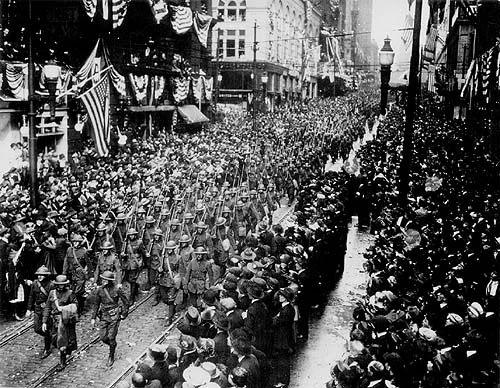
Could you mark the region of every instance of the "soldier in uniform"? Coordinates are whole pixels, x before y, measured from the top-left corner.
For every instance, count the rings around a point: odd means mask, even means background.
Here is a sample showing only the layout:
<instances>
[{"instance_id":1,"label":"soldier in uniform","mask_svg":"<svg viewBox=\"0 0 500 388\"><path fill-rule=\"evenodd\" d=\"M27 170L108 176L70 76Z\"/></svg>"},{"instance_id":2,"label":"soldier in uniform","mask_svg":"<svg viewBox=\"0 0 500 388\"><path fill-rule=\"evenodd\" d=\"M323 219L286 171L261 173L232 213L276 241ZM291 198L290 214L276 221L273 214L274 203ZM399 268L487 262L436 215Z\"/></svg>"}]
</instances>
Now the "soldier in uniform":
<instances>
[{"instance_id":1,"label":"soldier in uniform","mask_svg":"<svg viewBox=\"0 0 500 388\"><path fill-rule=\"evenodd\" d=\"M208 226L202 221L201 221L196 224L196 232L192 238L192 245L195 250L198 247L202 247L206 249L210 258L212 257L213 253L213 245L212 238L208 235L207 230Z\"/></svg>"},{"instance_id":2,"label":"soldier in uniform","mask_svg":"<svg viewBox=\"0 0 500 388\"><path fill-rule=\"evenodd\" d=\"M151 287L151 271L152 273L150 262L150 253L149 255L151 241L153 240L153 235L156 229L154 224L156 220L151 216L147 216L145 220L145 227L142 234L142 239L145 249L147 253L145 257L144 263L144 267L146 270L146 278L147 278L145 287L148 291Z\"/></svg>"},{"instance_id":3,"label":"soldier in uniform","mask_svg":"<svg viewBox=\"0 0 500 388\"><path fill-rule=\"evenodd\" d=\"M189 263L186 270L186 275L183 281L183 285L189 296L188 304L197 307L200 303L201 296L213 283L213 274L211 264L207 259L207 255L208 253L206 249L202 247L197 247L194 251L194 258Z\"/></svg>"},{"instance_id":4,"label":"soldier in uniform","mask_svg":"<svg viewBox=\"0 0 500 388\"><path fill-rule=\"evenodd\" d=\"M168 229L170 221L170 215L168 211L168 209L165 209L161 212L160 217L160 221L159 226L163 233L166 233Z\"/></svg>"},{"instance_id":5,"label":"soldier in uniform","mask_svg":"<svg viewBox=\"0 0 500 388\"><path fill-rule=\"evenodd\" d=\"M97 227L96 230L96 234L93 242L91 246L91 249L96 251L100 249L103 245L105 241L110 241L110 239L106 232L107 231L107 227L104 223L100 223Z\"/></svg>"},{"instance_id":6,"label":"soldier in uniform","mask_svg":"<svg viewBox=\"0 0 500 388\"><path fill-rule=\"evenodd\" d=\"M77 349L76 327L78 304L77 298L69 286L69 281L65 275L58 275L53 283L55 289L50 290L47 302L43 310L42 327L42 331L45 332L49 331L51 336L52 344L60 351L60 361L58 366L58 370L62 370L66 365L66 358L72 351Z\"/></svg>"},{"instance_id":7,"label":"soldier in uniform","mask_svg":"<svg viewBox=\"0 0 500 388\"><path fill-rule=\"evenodd\" d=\"M98 258L94 275L94 280L99 284L101 283L101 279L100 275L107 271L111 271L116 273L117 286L120 287L122 286L122 274L121 265L119 260L116 254L113 250L113 244L109 241L104 241L100 248L101 252Z\"/></svg>"},{"instance_id":8,"label":"soldier in uniform","mask_svg":"<svg viewBox=\"0 0 500 388\"><path fill-rule=\"evenodd\" d=\"M159 286L157 291L159 295L158 299L167 304L168 308L167 317L168 325L172 322L176 307L182 303L182 292L180 292L181 284L181 277L179 271L180 263L181 265L180 256L175 252L178 247L175 241L171 240L167 242L165 248L166 254L163 255L161 263L158 269L158 282Z\"/></svg>"},{"instance_id":9,"label":"soldier in uniform","mask_svg":"<svg viewBox=\"0 0 500 388\"><path fill-rule=\"evenodd\" d=\"M180 219L174 218L171 223L169 235L167 236L169 240L172 240L178 242L182 234L181 226L181 222L178 220Z\"/></svg>"},{"instance_id":10,"label":"soldier in uniform","mask_svg":"<svg viewBox=\"0 0 500 388\"><path fill-rule=\"evenodd\" d=\"M241 201L237 201L236 205L236 209L234 218L233 227L234 234L237 244L237 250L241 252L241 248L244 244L245 239L249 230L249 224L247 216L247 212L244 203Z\"/></svg>"},{"instance_id":11,"label":"soldier in uniform","mask_svg":"<svg viewBox=\"0 0 500 388\"><path fill-rule=\"evenodd\" d=\"M181 264L180 262L179 271L182 279L184 279L186 274L187 268L193 256L194 248L190 245L191 239L187 234L181 236L181 238L179 241L179 253Z\"/></svg>"},{"instance_id":12,"label":"soldier in uniform","mask_svg":"<svg viewBox=\"0 0 500 388\"><path fill-rule=\"evenodd\" d=\"M128 314L128 300L122 288L115 286L115 275L112 271L106 270L100 276L103 280L104 284L97 289L95 302L92 314L91 323L94 327L96 318L99 317L100 340L109 346L109 354L107 366L110 366L114 364L115 350L117 345L116 338L119 326L120 320L125 319Z\"/></svg>"},{"instance_id":13,"label":"soldier in uniform","mask_svg":"<svg viewBox=\"0 0 500 388\"><path fill-rule=\"evenodd\" d=\"M68 249L64 261L62 274L68 276L72 284L74 294L78 301L79 314L83 311L85 302L85 283L87 279L92 277L93 271L92 264L86 248L82 246L83 238L81 235L75 234L71 240L71 245Z\"/></svg>"},{"instance_id":14,"label":"soldier in uniform","mask_svg":"<svg viewBox=\"0 0 500 388\"><path fill-rule=\"evenodd\" d=\"M127 233L127 239L124 256L122 261L122 265L124 270L124 278L130 283L130 305L134 304L139 291L139 287L137 280L141 271L146 253L142 241L137 238L138 232L136 229L132 228Z\"/></svg>"},{"instance_id":15,"label":"soldier in uniform","mask_svg":"<svg viewBox=\"0 0 500 388\"><path fill-rule=\"evenodd\" d=\"M127 226L125 222L127 216L123 213L119 213L117 216L116 221L116 226L112 235L116 250L116 252L122 252L125 241L126 243Z\"/></svg>"},{"instance_id":16,"label":"soldier in uniform","mask_svg":"<svg viewBox=\"0 0 500 388\"><path fill-rule=\"evenodd\" d=\"M230 256L234 255L235 247L235 242L233 237L232 239L232 230L226 226L226 219L223 217L219 217L215 225L216 228L213 240L214 252L213 256L214 262L214 281L224 276L226 270L227 262Z\"/></svg>"},{"instance_id":17,"label":"soldier in uniform","mask_svg":"<svg viewBox=\"0 0 500 388\"><path fill-rule=\"evenodd\" d=\"M193 223L194 216L192 213L188 212L184 214L183 221L182 233L184 233L190 236L193 236L195 227Z\"/></svg>"},{"instance_id":18,"label":"soldier in uniform","mask_svg":"<svg viewBox=\"0 0 500 388\"><path fill-rule=\"evenodd\" d=\"M34 318L33 325L35 333L36 333L44 337L44 349L41 355L42 360L50 354L51 344L50 330L42 331L43 311L46 305L49 293L53 287L52 281L50 281L49 277L51 273L47 267L41 266L34 274L38 277L31 285L31 290L29 298L27 314L28 316L34 313Z\"/></svg>"},{"instance_id":19,"label":"soldier in uniform","mask_svg":"<svg viewBox=\"0 0 500 388\"><path fill-rule=\"evenodd\" d=\"M136 214L137 214L136 223L135 227L139 234L140 232L141 236L145 226L145 215L146 211L142 206L138 208Z\"/></svg>"},{"instance_id":20,"label":"soldier in uniform","mask_svg":"<svg viewBox=\"0 0 500 388\"><path fill-rule=\"evenodd\" d=\"M163 253L164 255L163 231L158 227L153 234L153 239L151 243L149 251L150 259L150 279L152 287L156 287L156 297L153 306L159 305L158 282L158 271L162 261Z\"/></svg>"}]
</instances>

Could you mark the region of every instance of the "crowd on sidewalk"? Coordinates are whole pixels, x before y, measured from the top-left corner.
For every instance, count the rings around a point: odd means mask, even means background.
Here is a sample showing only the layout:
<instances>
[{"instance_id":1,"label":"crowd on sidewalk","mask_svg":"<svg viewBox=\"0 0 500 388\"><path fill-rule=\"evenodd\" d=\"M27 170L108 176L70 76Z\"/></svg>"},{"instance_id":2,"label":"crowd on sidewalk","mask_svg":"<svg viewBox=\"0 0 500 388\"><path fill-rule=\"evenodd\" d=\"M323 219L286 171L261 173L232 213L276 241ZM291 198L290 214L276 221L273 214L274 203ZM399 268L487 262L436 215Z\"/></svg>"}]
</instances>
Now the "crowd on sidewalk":
<instances>
[{"instance_id":1,"label":"crowd on sidewalk","mask_svg":"<svg viewBox=\"0 0 500 388\"><path fill-rule=\"evenodd\" d=\"M22 171L12 170L4 176L0 189L1 301L3 315L21 320L33 313L36 332L45 338L44 358L54 345L61 352L61 368L65 365L66 356L77 347L74 329L77 318L98 295L98 301L111 300L93 309L93 323L105 312L106 322L101 319L101 339L111 348L108 363L113 364L119 320L126 319L129 305L133 305L141 287L144 292L154 292L155 302L168 304L167 322L171 322L176 312L185 311L179 327L184 334L181 340L177 380L170 379L167 386L190 383L189 376L199 373L203 362L211 362L228 377L232 373L247 375L247 387L287 386L290 358L299 336L308 338L308 308L317 302L318 292L332 284L332 276L342 272L347 227L346 202L349 196L343 188L349 178L347 173L323 173L326 159L349 154L352 142L364 133L366 119L371 115L370 94L358 93L343 98L294 104L260 117L256 132L246 117L231 116L211 129L193 134L164 134L146 141L132 139L107 158L98 158L90 146L74 153L67 164L51 154L45 157L40 170L41 205L37 210L29 207L29 195L21 179ZM296 226L285 230L271 217L283 198L297 205ZM174 357L172 350L151 348L152 354ZM228 319L233 310L240 316L235 323ZM138 379L144 382L148 375L139 373ZM101 287L108 287L109 298Z\"/></svg>"},{"instance_id":2,"label":"crowd on sidewalk","mask_svg":"<svg viewBox=\"0 0 500 388\"><path fill-rule=\"evenodd\" d=\"M356 179L363 197L363 224L376 234L375 242L366 254L366 270L369 275L366 298L353 312L354 321L345 357L331 368L332 380L326 386L333 387L379 388L383 387L418 388L435 387L498 387L499 326L498 317L498 254L500 250L499 169L489 152L489 138L485 136L475 138L468 123L446 119L443 106L429 99L418 110L413 139L414 148L410 191L407 208L400 207L396 184L402 146L404 111L393 108L379 127L377 139L363 146L358 155L361 161L361 174Z\"/></svg>"}]
</instances>

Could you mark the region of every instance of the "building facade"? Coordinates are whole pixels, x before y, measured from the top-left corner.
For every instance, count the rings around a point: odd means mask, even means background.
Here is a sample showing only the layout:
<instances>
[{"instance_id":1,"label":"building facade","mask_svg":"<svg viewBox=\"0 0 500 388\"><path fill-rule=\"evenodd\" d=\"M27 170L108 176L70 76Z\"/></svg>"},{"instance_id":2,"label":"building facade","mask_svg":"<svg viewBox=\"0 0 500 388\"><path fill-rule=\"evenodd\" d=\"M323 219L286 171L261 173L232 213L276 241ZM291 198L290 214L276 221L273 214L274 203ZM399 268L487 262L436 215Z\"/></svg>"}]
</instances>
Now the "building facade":
<instances>
[{"instance_id":1,"label":"building facade","mask_svg":"<svg viewBox=\"0 0 500 388\"><path fill-rule=\"evenodd\" d=\"M219 77L219 103L239 104L247 107L252 104L255 97L263 108L272 110L276 104L283 100L303 98L312 98L317 96L317 63L319 59L319 38L321 23L321 8L313 5L311 1L293 0L214 0L212 7L212 16L219 20L212 33L212 46L214 71Z\"/></svg>"}]
</instances>

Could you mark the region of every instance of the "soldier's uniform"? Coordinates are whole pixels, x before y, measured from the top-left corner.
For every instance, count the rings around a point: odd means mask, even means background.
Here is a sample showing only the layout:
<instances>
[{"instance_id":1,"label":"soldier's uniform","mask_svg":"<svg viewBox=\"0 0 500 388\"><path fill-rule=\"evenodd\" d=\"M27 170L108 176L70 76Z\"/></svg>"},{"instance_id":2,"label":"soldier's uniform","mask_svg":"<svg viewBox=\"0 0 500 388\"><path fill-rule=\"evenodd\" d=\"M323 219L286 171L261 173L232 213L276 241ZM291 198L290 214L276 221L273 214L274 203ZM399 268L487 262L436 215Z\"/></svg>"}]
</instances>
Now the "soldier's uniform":
<instances>
[{"instance_id":1,"label":"soldier's uniform","mask_svg":"<svg viewBox=\"0 0 500 388\"><path fill-rule=\"evenodd\" d=\"M154 225L155 219L151 216L146 216L146 223L142 239L146 252L149 252L150 248L151 241L153 240L153 235L156 229ZM145 288L148 290L151 288L151 272L152 272L150 264L150 257L149 253L145 255L143 266L146 268L147 279Z\"/></svg>"},{"instance_id":2,"label":"soldier's uniform","mask_svg":"<svg viewBox=\"0 0 500 388\"><path fill-rule=\"evenodd\" d=\"M151 286L157 286L158 280L158 270L161 264L163 253L163 249L164 245L162 240L163 232L161 229L155 230L155 235L160 237L154 238L151 244L150 253L150 267L151 271L150 276Z\"/></svg>"},{"instance_id":3,"label":"soldier's uniform","mask_svg":"<svg viewBox=\"0 0 500 388\"><path fill-rule=\"evenodd\" d=\"M207 227L202 221L196 225L196 231L192 239L192 247L195 249L199 247L202 247L208 251L209 258L212 258L213 254L213 245L212 238L208 235L206 231Z\"/></svg>"},{"instance_id":4,"label":"soldier's uniform","mask_svg":"<svg viewBox=\"0 0 500 388\"><path fill-rule=\"evenodd\" d=\"M146 254L142 240L133 238L135 239L129 239L126 243L125 254L123 258L122 265L124 272L124 280L128 281L130 285L130 303L133 304L137 295L139 290L137 280L141 271ZM135 237L138 233L134 228L128 231L128 236L135 235Z\"/></svg>"},{"instance_id":5,"label":"soldier's uniform","mask_svg":"<svg viewBox=\"0 0 500 388\"><path fill-rule=\"evenodd\" d=\"M106 271L110 271L116 273L116 278L117 284L122 284L122 271L120 262L115 252L112 251L113 247L110 242L105 242L101 247L102 251L99 255L94 274L95 281L101 284L101 275Z\"/></svg>"},{"instance_id":6,"label":"soldier's uniform","mask_svg":"<svg viewBox=\"0 0 500 388\"><path fill-rule=\"evenodd\" d=\"M122 288L118 288L112 282L97 288L96 297L92 317L95 320L98 315L100 320L99 329L100 340L109 346L109 353L108 366L113 365L115 350L117 345L116 338L119 326L120 320L125 318L128 314L128 300ZM110 271L106 271L100 276L105 280L113 281L115 279L114 274Z\"/></svg>"},{"instance_id":7,"label":"soldier's uniform","mask_svg":"<svg viewBox=\"0 0 500 388\"><path fill-rule=\"evenodd\" d=\"M181 225L178 219L173 219L175 220L172 220L170 232L168 238L170 240L174 240L177 244L179 240L182 235L183 234L181 229L180 226Z\"/></svg>"},{"instance_id":8,"label":"soldier's uniform","mask_svg":"<svg viewBox=\"0 0 500 388\"><path fill-rule=\"evenodd\" d=\"M72 246L68 248L64 261L62 274L68 276L68 278L72 284L73 291L78 301L79 312L83 311L85 300L85 281L93 275L93 270L91 261L86 248L81 246L77 247ZM84 239L77 235L73 237L72 242L82 242Z\"/></svg>"},{"instance_id":9,"label":"soldier's uniform","mask_svg":"<svg viewBox=\"0 0 500 388\"><path fill-rule=\"evenodd\" d=\"M175 312L175 306L182 304L183 294L180 290L181 286L181 277L179 270L181 263L180 256L175 251L177 248L177 244L173 241L169 241L166 245L166 252L161 261L158 271L158 299L162 301L168 305L168 309L167 318L169 323L170 323Z\"/></svg>"},{"instance_id":10,"label":"soldier's uniform","mask_svg":"<svg viewBox=\"0 0 500 388\"><path fill-rule=\"evenodd\" d=\"M117 217L117 224L112 235L116 251L116 252L121 253L126 240L127 230L127 226L125 223L125 215L120 213Z\"/></svg>"},{"instance_id":11,"label":"soldier's uniform","mask_svg":"<svg viewBox=\"0 0 500 388\"><path fill-rule=\"evenodd\" d=\"M186 276L183 280L184 287L187 291L189 295L189 305L198 306L200 302L200 299L203 294L213 283L213 274L210 262L204 257L208 253L203 247L197 247L194 252L194 258L189 263L186 270Z\"/></svg>"},{"instance_id":12,"label":"soldier's uniform","mask_svg":"<svg viewBox=\"0 0 500 388\"><path fill-rule=\"evenodd\" d=\"M42 359L49 355L51 345L50 326L50 321L47 322L49 329L44 332L42 329L43 317L43 311L47 302L49 293L53 287L52 281L47 278L51 275L51 273L46 266L41 266L35 273L35 275L42 275L46 277L41 281L37 279L33 281L27 307L28 311L33 311L34 316L33 319L34 332L44 337L44 350L42 354Z\"/></svg>"}]
</instances>

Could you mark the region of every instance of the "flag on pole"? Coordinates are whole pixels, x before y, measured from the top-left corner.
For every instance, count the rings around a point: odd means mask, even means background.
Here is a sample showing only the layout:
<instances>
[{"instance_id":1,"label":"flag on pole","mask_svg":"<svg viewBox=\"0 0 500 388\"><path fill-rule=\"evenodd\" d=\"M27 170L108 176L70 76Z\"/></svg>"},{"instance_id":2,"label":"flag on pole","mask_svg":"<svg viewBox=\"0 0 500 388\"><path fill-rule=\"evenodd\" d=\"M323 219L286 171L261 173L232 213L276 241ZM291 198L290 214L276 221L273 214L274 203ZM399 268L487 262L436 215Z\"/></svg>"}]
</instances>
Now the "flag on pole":
<instances>
[{"instance_id":1,"label":"flag on pole","mask_svg":"<svg viewBox=\"0 0 500 388\"><path fill-rule=\"evenodd\" d=\"M413 18L410 13L408 13L405 18L405 24L404 29L402 33L402 37L401 37L403 41L405 51L408 51L412 43L413 35L414 22Z\"/></svg>"},{"instance_id":2,"label":"flag on pole","mask_svg":"<svg viewBox=\"0 0 500 388\"><path fill-rule=\"evenodd\" d=\"M109 82L108 73L100 78L102 79L98 83L79 96L86 107L93 129L93 136L97 151L100 156L107 156L109 152L108 146L110 138L109 113L110 96L109 89Z\"/></svg>"}]
</instances>

